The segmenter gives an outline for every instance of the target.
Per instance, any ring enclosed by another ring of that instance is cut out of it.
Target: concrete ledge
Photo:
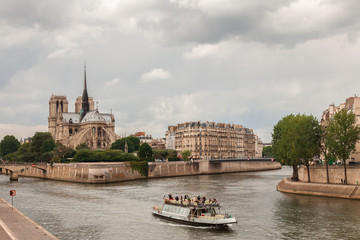
[[[24,239],[51,240],[57,240],[57,238],[42,227],[15,208],[13,210],[10,204],[4,200],[0,198],[0,229],[3,228],[3,231],[0,231],[0,239],[5,239],[20,240]]]
[[[334,197],[352,199],[356,199],[360,200],[360,191],[359,186],[355,185],[351,185],[329,184],[314,183],[300,182],[292,182],[289,178],[285,178],[275,186],[278,191],[289,193],[307,195],[323,196],[328,197]]]

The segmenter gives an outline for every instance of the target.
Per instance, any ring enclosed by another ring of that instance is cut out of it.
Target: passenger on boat
[[[175,199],[177,202],[179,199],[179,197],[177,193],[176,192]]]
[[[172,200],[172,194],[168,194],[169,200]]]

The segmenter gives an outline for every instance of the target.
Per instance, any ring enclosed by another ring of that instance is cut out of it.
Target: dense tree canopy
[[[333,119],[331,119],[329,125],[327,129],[326,140],[329,153],[331,155],[342,161],[344,168],[344,183],[347,184],[346,161],[350,156],[350,155],[355,149],[356,144],[360,138],[360,128],[356,124],[356,117],[353,112],[349,112],[345,109],[342,109],[334,115]]]
[[[268,158],[273,157],[273,150],[272,146],[266,146],[263,148],[262,157]]]
[[[292,179],[298,182],[298,165],[303,164],[307,166],[308,170],[308,179],[310,182],[309,163],[313,158],[314,156],[319,155],[320,151],[321,129],[319,123],[313,116],[301,115],[299,114],[295,116],[291,114],[280,120],[274,127],[272,136],[273,138],[273,150],[274,156],[284,164],[293,167],[293,174]]]
[[[52,139],[47,139],[44,141],[43,142],[41,146],[41,152],[39,153],[43,154],[48,152],[53,151],[56,146],[55,143],[55,141],[51,138]]]
[[[89,149],[90,149],[86,142],[82,143],[77,146],[76,145],[76,150]]]
[[[177,151],[170,149],[155,149],[153,150],[154,156],[157,159],[176,158],[177,156]]]
[[[143,143],[140,147],[138,152],[138,156],[143,160],[147,160],[152,159],[153,155],[153,151],[149,144],[147,143]]]
[[[83,149],[77,151],[73,158],[75,162],[114,162],[135,161],[140,161],[140,159],[132,154],[128,153],[125,153],[119,150],[93,150]]]
[[[38,153],[42,153],[42,146],[45,141],[47,141],[47,142],[46,145],[51,142],[49,141],[54,139],[53,138],[49,132],[36,132],[32,139],[31,148],[32,148],[32,152]],[[50,140],[48,141],[46,140]]]
[[[127,142],[128,148],[128,152],[130,153],[138,151],[140,146],[140,140],[138,137],[130,136],[129,137],[123,138],[117,140],[111,145],[111,149],[118,149],[124,151],[125,151],[125,141]]]
[[[185,150],[181,152],[181,156],[183,161],[188,161],[190,156],[191,156],[191,151],[189,150]]]
[[[0,143],[0,146],[1,156],[4,156],[10,153],[13,153],[17,151],[20,146],[20,143],[14,136],[10,135],[6,135]]]

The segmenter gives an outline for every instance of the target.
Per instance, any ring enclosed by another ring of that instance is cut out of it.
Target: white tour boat
[[[179,200],[177,201],[173,199],[164,199],[164,203],[162,207],[154,206],[152,212],[154,215],[167,220],[183,224],[191,225],[196,226],[222,227],[226,227],[230,224],[237,223],[236,219],[228,214],[220,214],[220,205],[216,202],[210,202],[209,200],[202,202],[192,201],[184,200],[186,201]]]

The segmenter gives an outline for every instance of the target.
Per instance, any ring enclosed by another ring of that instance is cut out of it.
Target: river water
[[[202,239],[349,239],[360,239],[360,201],[331,198],[294,195],[277,192],[275,186],[283,178],[291,175],[291,169],[284,168],[280,170],[259,172],[224,174],[142,180],[104,185],[93,185],[62,182],[32,178],[19,178],[19,182],[9,182],[9,176],[0,175],[0,197],[11,203],[9,190],[15,189],[18,193],[14,198],[14,206],[60,239],[165,239],[169,240]],[[211,198],[215,197],[227,212],[236,217],[238,223],[225,230],[186,226],[170,223],[152,216],[151,211],[152,206],[161,204],[163,195],[180,193],[192,196],[201,194]]]

